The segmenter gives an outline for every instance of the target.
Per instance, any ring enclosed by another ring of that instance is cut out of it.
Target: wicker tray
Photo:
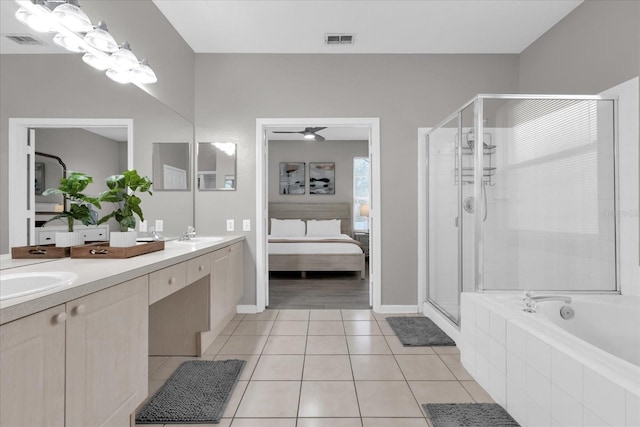
[[[11,248],[11,254],[13,259],[51,259],[69,257],[70,255],[70,247],[56,247],[54,243],[49,245],[36,245]]]
[[[108,242],[101,242],[80,246],[71,247],[71,258],[96,259],[118,259],[129,258],[157,251],[164,250],[165,244],[163,240],[139,244],[131,247],[111,247]]]

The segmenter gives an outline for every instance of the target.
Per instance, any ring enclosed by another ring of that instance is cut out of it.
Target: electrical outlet
[[[226,221],[227,227],[227,231],[232,232],[233,232],[235,228],[234,225],[234,220],[232,219],[227,219],[227,223]]]
[[[156,221],[155,219],[155,231],[158,232],[162,232],[163,230],[163,220],[161,220],[157,219]]]
[[[147,232],[148,230],[148,224],[147,220],[145,220],[140,222],[139,223],[139,232]]]
[[[248,219],[244,219],[243,222],[243,231],[251,231],[251,221]]]

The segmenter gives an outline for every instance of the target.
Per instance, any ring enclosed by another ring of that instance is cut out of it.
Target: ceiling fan
[[[326,139],[322,136],[315,133],[317,132],[326,129],[326,127],[307,127],[302,131],[273,131],[273,133],[298,133],[303,135],[305,139],[314,140],[318,142],[322,142]]]

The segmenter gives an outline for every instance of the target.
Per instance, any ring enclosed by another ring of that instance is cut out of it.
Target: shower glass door
[[[459,176],[459,114],[427,136],[428,156],[428,274],[427,300],[457,324],[460,316],[459,304],[460,282],[459,258],[461,246],[459,236],[460,210]]]

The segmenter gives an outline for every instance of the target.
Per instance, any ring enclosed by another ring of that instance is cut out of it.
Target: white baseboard
[[[255,305],[237,305],[237,313],[240,314],[253,314],[257,313],[257,306]]]
[[[418,305],[381,305],[377,312],[382,313],[418,313]]]

